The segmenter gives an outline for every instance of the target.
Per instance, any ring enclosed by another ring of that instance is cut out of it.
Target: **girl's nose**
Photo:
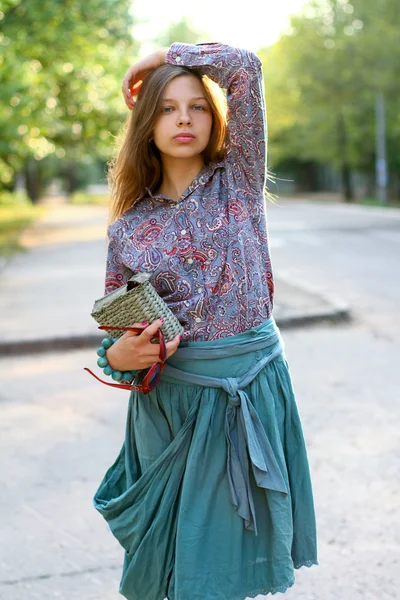
[[[189,116],[184,114],[181,114],[178,120],[178,123],[181,124],[190,124],[191,121]]]

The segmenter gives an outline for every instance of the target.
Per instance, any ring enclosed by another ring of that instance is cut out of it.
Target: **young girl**
[[[167,362],[158,385],[148,394],[130,392],[125,439],[115,463],[108,470],[93,500],[125,551],[120,593],[130,600],[237,600],[284,591],[294,584],[294,569],[318,564],[314,504],[306,449],[282,338],[272,315],[274,289],[265,217],[266,131],[261,61],[251,52],[217,43],[191,45],[175,43],[168,49],[161,49],[133,65],[124,78],[123,93],[132,115],[111,176],[114,183],[106,279],[106,294],[124,284],[135,272],[150,272],[152,283],[184,327],[184,334],[167,343]],[[128,331],[106,351],[110,367],[122,371],[147,368],[159,360],[159,345],[149,341],[163,324],[159,319],[136,334]]]

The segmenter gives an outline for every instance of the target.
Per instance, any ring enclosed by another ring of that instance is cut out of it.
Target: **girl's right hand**
[[[162,48],[141,59],[132,65],[124,76],[122,87],[122,91],[126,105],[131,109],[134,107],[134,102],[133,98],[136,97],[140,90],[142,83],[151,71],[164,64],[167,53],[170,48]]]
[[[163,323],[159,318],[144,329],[140,334],[131,331],[127,331],[106,351],[106,357],[112,370],[125,371],[147,369],[157,362],[161,362],[159,356],[160,347],[158,343],[151,343],[151,340]],[[167,358],[176,352],[181,340],[180,333],[175,338],[166,344]],[[144,327],[140,324],[133,324],[132,327]]]

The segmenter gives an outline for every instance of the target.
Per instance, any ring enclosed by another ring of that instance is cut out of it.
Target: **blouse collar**
[[[177,204],[191,194],[199,185],[203,185],[207,183],[213,175],[216,169],[224,167],[224,161],[213,161],[203,166],[201,170],[186,189],[178,200],[175,200],[169,197],[162,194],[153,194],[150,189],[146,187],[145,189],[149,196],[154,200],[160,202],[165,202],[173,204]]]

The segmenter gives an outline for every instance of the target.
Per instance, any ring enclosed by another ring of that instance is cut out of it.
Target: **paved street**
[[[90,315],[94,300],[103,295],[107,244],[106,239],[107,209],[103,206],[56,205],[51,206],[44,218],[23,234],[22,242],[28,251],[14,256],[1,274],[0,314],[1,318],[0,343],[0,356],[30,350],[77,347],[76,340],[88,348],[101,339],[95,322]],[[303,320],[328,313],[332,319],[341,311],[341,305],[324,299],[319,293],[315,294],[295,285],[277,272],[274,316],[281,327],[283,321]]]
[[[324,206],[314,203],[281,201],[279,206],[268,204],[272,260],[276,274],[316,287],[329,296],[344,298],[355,311],[358,319],[365,320],[374,331],[395,336],[399,334],[400,322],[400,220],[400,210],[332,204]]]
[[[382,600],[399,598],[400,522],[399,510],[400,416],[400,371],[398,367],[400,352],[399,282],[400,212],[307,203],[294,204],[281,201],[282,207],[269,205],[269,224],[274,272],[283,272],[304,284],[349,302],[355,318],[351,324],[322,323],[311,327],[284,331],[284,338],[306,440],[313,479],[319,536],[319,566],[296,571],[296,585],[284,596],[291,600]],[[0,599],[117,600],[122,553],[101,517],[91,508],[92,496],[100,480],[118,452],[123,438],[127,394],[97,385],[83,370],[83,366],[93,366],[96,357],[91,349],[17,357],[0,359],[0,470],[3,474],[0,501],[2,524],[0,532]],[[97,276],[103,266],[93,257],[93,268]],[[75,283],[74,270],[71,264],[71,281]],[[90,243],[82,246],[91,255]]]

